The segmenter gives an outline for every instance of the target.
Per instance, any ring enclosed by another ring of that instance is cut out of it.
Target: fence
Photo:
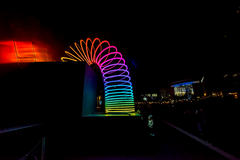
[[[20,126],[11,128],[3,129],[0,130],[0,160],[26,160],[30,158],[34,158],[37,160],[44,160],[45,156],[45,125],[41,123],[42,124],[37,124]]]

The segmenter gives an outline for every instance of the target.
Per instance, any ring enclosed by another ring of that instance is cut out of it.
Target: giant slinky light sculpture
[[[88,37],[86,41],[80,40],[80,46],[75,42],[74,44],[77,50],[75,50],[70,46],[71,50],[76,54],[71,53],[67,51],[64,52],[70,57],[60,57],[63,62],[68,60],[77,62],[78,61],[86,61],[90,65],[94,63],[98,65],[101,71],[104,84],[105,98],[105,109],[107,113],[114,112],[124,112],[126,113],[135,112],[134,99],[131,80],[128,69],[127,65],[126,65],[121,53],[116,50],[118,49],[114,46],[110,46],[109,42],[105,40],[101,42],[99,38],[95,38],[93,41]],[[83,43],[85,44],[83,47]],[[85,50],[84,48],[85,45]]]

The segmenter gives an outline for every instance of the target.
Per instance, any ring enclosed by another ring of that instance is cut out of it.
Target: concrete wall
[[[96,108],[97,78],[94,71],[84,62],[73,63],[55,62],[39,62],[37,63],[26,63],[24,69],[20,69],[4,75],[0,79],[1,86],[0,99],[1,110],[0,123],[0,128],[9,127],[33,123],[40,123],[44,122],[68,124],[74,124],[78,123],[82,115],[82,107],[85,107],[83,111],[87,113]],[[0,67],[2,67],[1,63]]]
[[[82,116],[90,114],[94,112],[96,112],[97,99],[97,76],[96,74],[89,65],[86,64],[84,78],[84,87],[83,94],[82,111]]]

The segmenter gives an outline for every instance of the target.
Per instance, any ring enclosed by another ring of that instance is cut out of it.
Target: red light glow
[[[38,44],[34,43],[34,44],[30,41],[31,42],[11,41],[0,41],[0,63],[13,63],[32,62],[39,62],[56,61],[60,61],[60,55],[54,58],[52,54],[48,54],[48,49],[45,44]]]

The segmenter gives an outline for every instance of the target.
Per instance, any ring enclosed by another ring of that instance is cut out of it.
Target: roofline
[[[178,81],[175,81],[168,84],[172,85],[181,83],[193,81],[197,81],[199,79],[197,78],[194,78],[190,79],[186,79]]]

